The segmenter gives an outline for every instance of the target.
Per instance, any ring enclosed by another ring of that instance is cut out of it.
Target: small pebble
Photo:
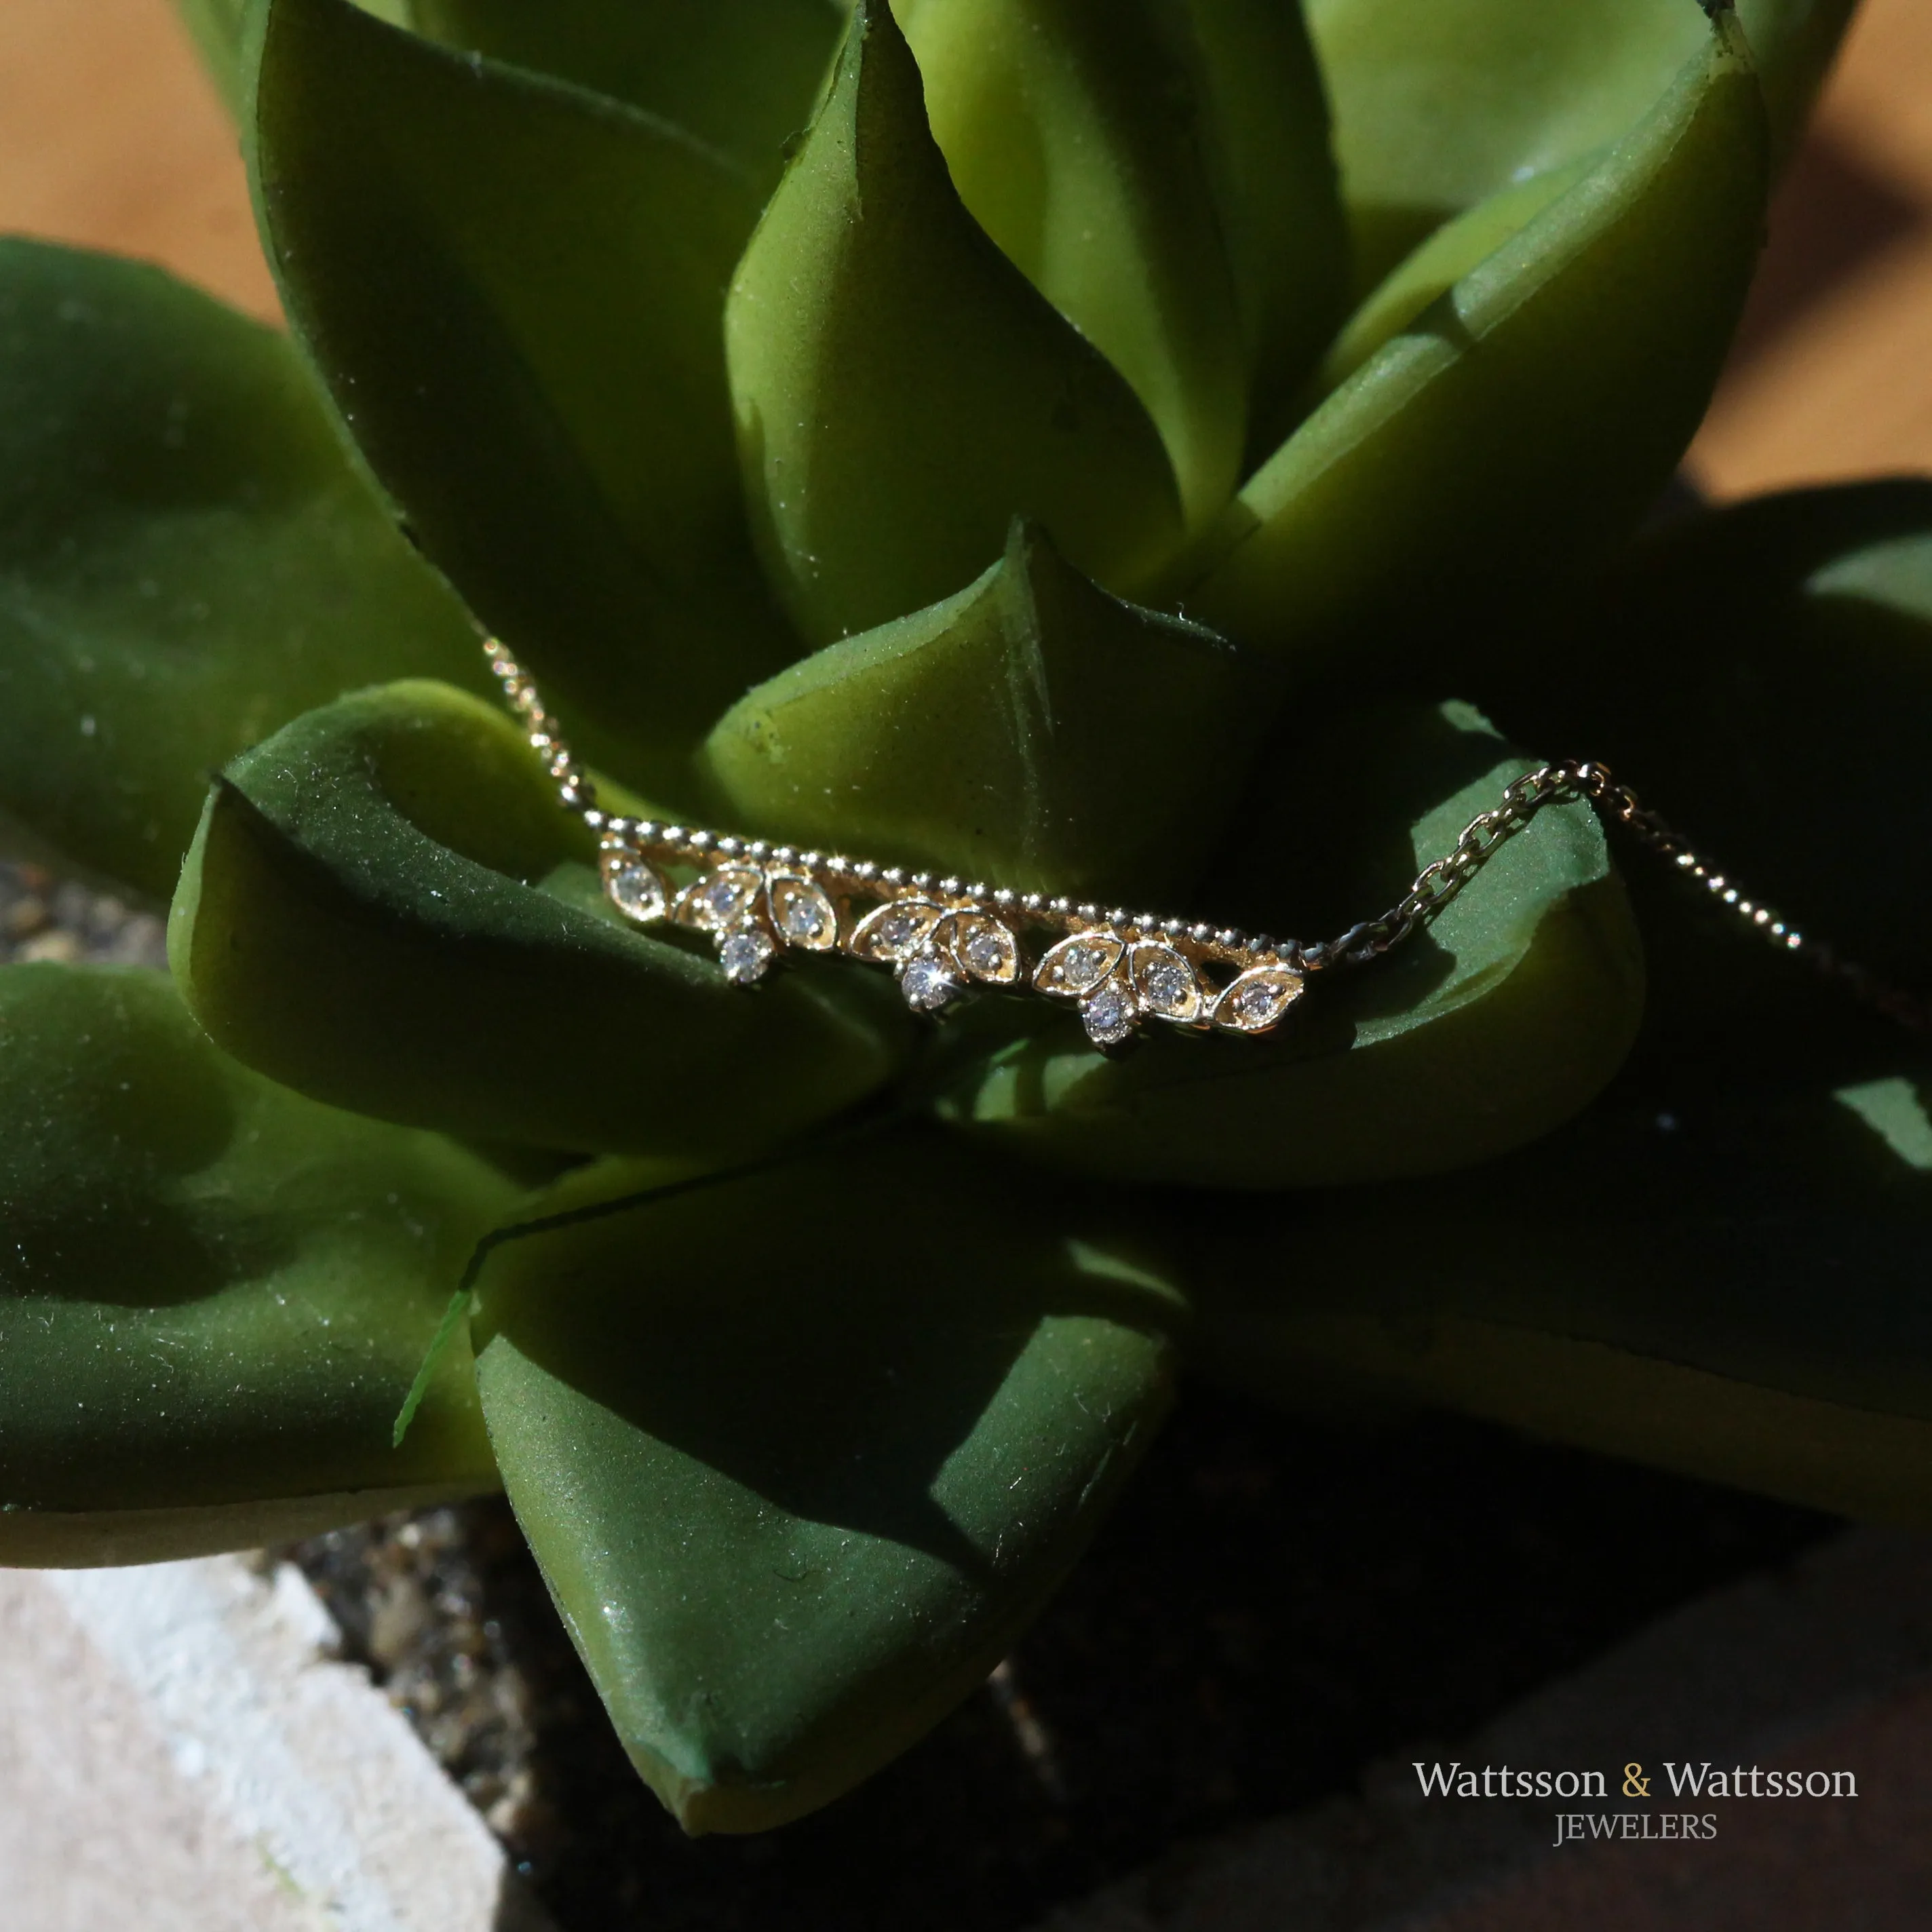
[[[80,937],[71,930],[56,928],[40,932],[19,945],[13,956],[18,963],[76,963],[82,958],[83,948]]]

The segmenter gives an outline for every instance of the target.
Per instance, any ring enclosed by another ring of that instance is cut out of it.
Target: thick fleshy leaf
[[[1295,1014],[1269,1040],[1161,1036],[1125,1060],[1106,1059],[1065,1022],[998,1048],[955,1078],[940,1106],[944,1117],[1010,1150],[1107,1176],[1241,1188],[1313,1186],[1442,1171],[1483,1160],[1546,1132],[1586,1102],[1616,1072],[1634,1034],[1642,1002],[1642,960],[1625,898],[1588,806],[1548,807],[1426,928],[1367,971],[1316,976]],[[1289,920],[1306,938],[1324,938],[1396,902],[1421,865],[1450,850],[1465,824],[1535,760],[1510,748],[1466,706],[1355,718],[1294,751],[1292,792],[1254,809],[1226,878],[1200,896],[1216,916],[1279,933]],[[968,1017],[958,1030],[962,1058],[976,1049]]]
[[[1856,1516],[1932,1527],[1932,1126],[1927,1083],[1866,1065],[1834,1078],[1812,1067],[1796,1077],[1776,1052],[1760,1054],[1750,1089],[1684,1075],[1666,1058],[1556,1138],[1486,1169],[1481,1188],[1439,1180],[1352,1191],[1190,1220],[1174,1244],[1191,1261],[1204,1364],[1279,1395],[1346,1386],[1436,1401],[1593,1448]],[[1364,1257],[1390,1256],[1401,1265],[1364,1267]]]
[[[1385,344],[1409,328],[1438,298],[1512,239],[1547,207],[1586,177],[1602,157],[1592,154],[1514,183],[1444,224],[1394,269],[1361,303],[1330,346],[1318,373],[1316,387],[1324,395],[1338,387]]]
[[[387,1120],[514,1143],[703,1157],[760,1148],[861,1099],[892,1072],[905,1024],[890,990],[860,975],[797,975],[750,996],[731,987],[711,958],[626,928],[602,898],[589,832],[559,811],[542,769],[501,712],[442,687],[413,683],[363,693],[300,720],[234,764],[212,795],[170,922],[170,962],[191,1010],[219,1046],[298,1091]]]
[[[1932,993],[1932,911],[1912,880],[1912,860],[1932,848],[1932,797],[1924,781],[1924,747],[1932,728],[1932,484],[1915,479],[1792,492],[1694,517],[1645,541],[1508,696],[1509,724],[1604,760],[1711,857],[1738,889],[1892,980]],[[1754,1046],[1779,1038],[1780,1055],[1797,1050],[1781,1006],[1805,971],[1763,944],[1710,938],[1736,917],[1672,880],[1658,882],[1659,935],[1687,928],[1686,904],[1696,908],[1697,940],[1676,948],[1701,993],[1686,1003],[1684,1052],[1714,1031],[1748,1059]],[[1828,1027],[1834,994],[1819,994],[1804,1030]]]
[[[1344,190],[1354,224],[1360,286],[1371,286],[1442,220],[1531,176],[1566,164],[1622,136],[1648,112],[1684,62],[1694,56],[1706,27],[1697,0],[1559,0],[1557,4],[1489,0],[1308,0],[1309,20],[1330,92]],[[1790,150],[1852,10],[1856,0],[1744,0],[1737,13],[1763,74],[1775,148]]]
[[[1587,176],[1430,306],[1341,386],[1249,483],[1220,533],[1226,553],[1189,600],[1192,614],[1311,669],[1372,637],[1378,680],[1397,663],[1426,661],[1436,681],[1464,671],[1441,660],[1444,615],[1483,607],[1485,656],[1490,655],[1496,608],[1521,602],[1602,555],[1633,527],[1670,476],[1702,415],[1738,314],[1761,238],[1766,178],[1762,100],[1740,34],[1727,14],[1654,113]]]
[[[0,966],[0,1564],[90,1564],[154,1560],[305,1534],[372,1514],[496,1486],[464,1342],[440,1366],[404,1447],[392,1449],[391,1426],[475,1241],[517,1196],[496,1171],[440,1138],[381,1126],[313,1104],[236,1066],[208,1044],[164,976],[140,970]]]
[[[175,10],[184,23],[226,104],[238,121],[246,118],[248,90],[247,20],[251,0],[172,0]],[[362,11],[395,26],[411,25],[412,0],[355,0]]]
[[[1333,152],[1327,94],[1300,5],[1288,0],[1194,0],[1189,14],[1205,115],[1202,135],[1222,228],[1232,262],[1251,361],[1250,452],[1270,451],[1291,425],[1287,415],[1304,376],[1342,319],[1350,278],[1349,243]]]
[[[762,1829],[828,1802],[905,1747],[978,1684],[1058,1581],[1130,1469],[1163,1410],[1178,1299],[1120,1244],[1118,1202],[1028,1187],[928,1133],[899,1133],[502,1246],[487,1268],[476,1332],[482,1400],[512,1504],[628,1751],[688,1832]],[[615,1202],[662,1175],[608,1164],[567,1181],[540,1204],[554,1214]]]
[[[16,239],[0,243],[0,811],[65,859],[158,898],[170,893],[206,795],[208,772],[301,712],[377,677],[418,674],[485,684],[473,634],[460,605],[398,536],[373,493],[350,467],[302,368],[286,340],[150,267]]]
[[[1216,516],[1237,485],[1246,437],[1250,352],[1233,268],[1217,217],[1201,125],[1207,114],[1188,22],[1150,0],[899,0],[919,68],[932,128],[961,200],[1003,251],[1126,379],[1163,435],[1190,526]]]
[[[248,0],[173,0],[174,8],[187,28],[207,69],[230,111],[238,117],[242,108],[244,87],[242,75],[242,40]]]
[[[446,44],[528,68],[616,98],[671,122],[727,154],[749,176],[761,199],[775,185],[783,165],[784,143],[806,125],[844,24],[844,9],[829,0],[411,0],[413,25]]]
[[[1108,896],[1175,889],[1209,851],[1228,812],[1228,772],[1243,771],[1270,715],[1269,680],[1213,633],[1108,597],[1066,565],[1040,532],[1016,525],[1005,558],[964,592],[928,610],[827,647],[750,693],[718,724],[706,752],[728,823],[802,843],[995,881],[1011,888]]]
[[[830,94],[748,249],[726,304],[726,343],[746,492],[771,578],[807,635],[820,644],[921,609],[963,589],[998,558],[1016,514],[1043,524],[1072,562],[1114,591],[1129,595],[1172,554],[1180,532],[1172,468],[1145,411],[1118,375],[1000,253],[962,206],[926,121],[918,69],[884,0],[857,7]]]
[[[676,797],[690,749],[724,704],[796,650],[766,600],[749,554],[731,434],[718,318],[723,292],[758,206],[751,184],[712,150],[669,124],[577,88],[443,50],[370,19],[344,0],[261,0],[251,156],[260,218],[292,322],[356,441],[424,548],[482,618],[602,728],[581,738],[587,754]]]

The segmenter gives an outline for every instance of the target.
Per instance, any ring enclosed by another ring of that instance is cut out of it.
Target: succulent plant
[[[1069,1016],[991,998],[931,1028],[865,973],[806,962],[748,994],[683,941],[630,928],[600,892],[595,847],[490,692],[477,626],[510,640],[614,796],[713,824],[1046,889],[1322,931],[1381,907],[1537,753],[1602,756],[1847,948],[1906,973],[1932,958],[1910,867],[1932,822],[1918,752],[1932,704],[1932,488],[1905,482],[1806,493],[1646,524],[1706,406],[1753,271],[1768,191],[1846,22],[1846,0],[183,0],[236,110],[289,332],[262,328],[150,268],[17,241],[0,248],[0,808],[9,843],[171,905],[170,976],[43,964],[0,968],[0,1562],[86,1564],[236,1547],[502,1484],[637,1766],[688,1829],[754,1830],[820,1805],[889,1759],[977,1682],[1056,1586],[1156,1429],[1180,1361],[1295,1400],[1413,1396],[1783,1496],[1886,1518],[1932,1516],[1932,1340],[1924,1294],[1932,1120],[1904,1047],[1766,952],[1714,938],[1666,880],[1622,878],[1586,805],[1548,810],[1400,955],[1329,986],[1276,1037],[1097,1053]]]

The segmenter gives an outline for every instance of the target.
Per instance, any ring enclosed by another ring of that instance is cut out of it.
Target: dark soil
[[[350,1654],[370,1664],[478,1798],[566,1932],[1018,1932],[1059,1904],[1147,1863],[1168,1844],[1350,1790],[1370,1761],[1456,1737],[1672,1605],[1752,1569],[1784,1560],[1833,1526],[1818,1515],[1448,1419],[1363,1434],[1290,1419],[1250,1402],[1195,1388],[1072,1582],[990,1686],[870,1784],[817,1816],[760,1838],[685,1840],[631,1772],[502,1504],[434,1513],[406,1529],[415,1546],[346,1532],[304,1547],[302,1558],[346,1626]],[[403,1609],[413,1590],[442,1602],[434,1619]]]

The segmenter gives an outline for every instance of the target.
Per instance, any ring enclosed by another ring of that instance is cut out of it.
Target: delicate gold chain
[[[1370,963],[1404,942],[1456,897],[1501,847],[1550,804],[1581,799],[1708,892],[1748,927],[1903,1027],[1932,1034],[1932,1006],[1805,934],[1745,894],[1598,762],[1548,763],[1509,783],[1496,806],[1473,818],[1449,851],[1424,868],[1394,907],[1328,941],[1311,945],[1198,922],[1010,890],[698,828],[608,814],[536,687],[501,644],[490,640],[484,652],[566,808],[599,834],[606,893],[624,915],[642,926],[667,920],[708,932],[730,978],[752,984],[783,950],[835,952],[893,968],[909,1005],[935,1012],[976,983],[1077,1001],[1090,1037],[1106,1049],[1125,1046],[1149,1018],[1196,1031],[1258,1034],[1273,1030],[1301,995],[1310,974]],[[1028,936],[1047,941],[1036,959],[1027,958]],[[696,874],[679,889],[674,874]]]

